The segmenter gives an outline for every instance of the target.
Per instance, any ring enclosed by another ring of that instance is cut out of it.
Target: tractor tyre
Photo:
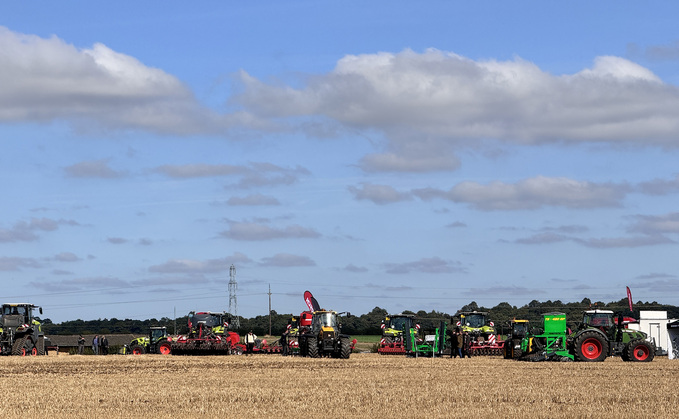
[[[636,339],[638,340],[633,340],[625,347],[624,352],[629,361],[636,362],[649,362],[653,360],[655,355],[655,349],[654,345],[644,340]]]
[[[594,331],[584,331],[575,339],[575,356],[576,360],[584,362],[603,362],[606,357],[607,357],[609,349],[609,344],[606,338],[601,333]]]
[[[351,351],[351,344],[349,338],[340,338],[340,358],[344,359],[348,359],[350,357]]]
[[[133,345],[130,349],[130,353],[134,355],[141,355],[146,353],[146,351],[144,347],[140,345]]]
[[[45,346],[45,340],[43,336],[39,336],[38,339],[38,341],[36,345],[37,349],[37,355],[44,356],[42,355],[46,355]]]
[[[27,338],[26,337],[23,337],[16,339],[12,346],[12,355],[25,356],[26,356],[27,352],[25,346]]]
[[[307,343],[306,347],[307,347],[306,353],[308,357],[315,358],[319,358],[319,353],[317,341],[317,338],[313,337],[307,338]]]
[[[171,342],[170,342],[166,340],[162,340],[164,341],[159,342],[157,348],[157,352],[162,355],[170,355],[171,353]]]

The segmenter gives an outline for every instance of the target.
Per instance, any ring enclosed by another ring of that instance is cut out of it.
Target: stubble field
[[[425,358],[411,359],[373,354],[353,354],[349,360],[284,357],[276,355],[191,357],[151,355],[139,356],[94,356],[0,357],[0,409],[3,417],[192,417],[291,417],[299,416],[341,418],[352,417],[514,417],[675,417],[679,407],[676,384],[679,379],[679,362],[660,358],[650,363],[625,363],[616,358],[600,363],[526,363],[491,357],[478,357],[469,359]]]

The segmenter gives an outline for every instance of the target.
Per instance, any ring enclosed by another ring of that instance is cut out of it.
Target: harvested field
[[[310,415],[335,418],[352,417],[527,417],[674,417],[679,408],[676,384],[679,377],[679,362],[660,358],[650,363],[625,363],[617,359],[609,359],[602,363],[527,363],[488,357],[465,359],[409,359],[399,356],[380,356],[376,354],[353,354],[349,360],[297,358],[274,355],[191,357],[153,355],[139,356],[55,356],[34,358],[0,357],[0,390],[5,396],[0,403],[3,417],[153,417],[162,416],[249,417],[287,416],[305,412]]]

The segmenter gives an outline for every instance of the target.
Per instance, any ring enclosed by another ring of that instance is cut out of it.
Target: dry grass
[[[218,417],[319,416],[332,418],[393,416],[400,417],[596,417],[674,417],[679,407],[676,385],[679,374],[679,362],[660,358],[651,363],[625,363],[615,358],[596,364],[572,363],[527,363],[480,357],[469,359],[411,359],[373,354],[353,354],[349,360],[296,358],[273,355],[202,357],[188,357],[151,355],[141,356],[55,356],[35,358],[0,357],[0,409],[3,417],[155,417],[159,416]]]

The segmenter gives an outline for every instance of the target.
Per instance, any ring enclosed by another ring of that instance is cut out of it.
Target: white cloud
[[[592,208],[620,206],[623,198],[630,188],[626,185],[607,183],[597,183],[582,181],[559,177],[555,178],[538,176],[531,178],[525,179],[513,184],[496,181],[486,185],[469,181],[459,183],[447,191],[430,188],[426,188],[413,190],[413,194],[424,200],[437,198],[450,200],[454,202],[469,204],[481,210],[518,210],[535,209],[547,206],[552,206],[574,208]]]
[[[220,236],[236,240],[251,241],[259,241],[277,239],[302,238],[318,238],[322,235],[311,228],[304,227],[296,224],[291,225],[281,228],[272,227],[263,223],[255,222],[241,222],[229,221],[230,226],[229,230],[221,232]]]
[[[384,265],[387,273],[394,274],[406,274],[414,272],[434,274],[451,273],[463,273],[467,270],[458,262],[453,262],[444,260],[438,257],[433,257],[429,258],[423,258],[417,261],[398,263],[389,263]]]
[[[270,257],[262,258],[261,266],[270,267],[301,267],[316,266],[316,263],[312,259],[308,257],[285,253],[280,253]]]
[[[377,185],[368,183],[364,183],[360,188],[352,186],[348,187],[348,189],[354,196],[355,200],[369,200],[376,204],[381,205],[410,200],[412,200],[412,196],[408,193],[399,192],[391,186],[385,185]]]
[[[399,53],[350,55],[340,59],[332,72],[312,77],[300,88],[266,84],[246,74],[241,75],[245,91],[235,99],[251,112],[267,118],[304,117],[330,120],[349,129],[383,133],[388,141],[383,152],[365,156],[360,166],[367,171],[396,170],[400,171],[453,170],[460,164],[452,153],[459,148],[492,139],[519,144],[602,142],[607,143],[631,143],[641,146],[656,145],[679,146],[679,88],[664,83],[649,70],[624,58],[610,56],[596,57],[593,66],[573,74],[553,75],[520,58],[507,61],[483,60],[476,61],[451,53],[431,49],[419,54],[408,49]]]
[[[54,36],[46,38],[14,32],[0,25],[0,79],[3,87],[0,91],[0,121],[41,121],[66,120],[82,128],[93,123],[101,127],[117,129],[140,129],[156,132],[183,135],[201,133],[223,133],[234,125],[258,124],[253,117],[237,113],[229,115],[218,115],[197,103],[191,91],[175,77],[159,69],[148,67],[135,58],[115,51],[105,45],[98,43],[89,48],[79,49]]]
[[[159,265],[154,265],[149,267],[149,272],[164,273],[188,273],[195,274],[216,273],[228,271],[231,265],[237,263],[241,264],[250,263],[251,261],[247,256],[236,251],[233,255],[225,258],[204,260],[182,259],[173,259]]]

